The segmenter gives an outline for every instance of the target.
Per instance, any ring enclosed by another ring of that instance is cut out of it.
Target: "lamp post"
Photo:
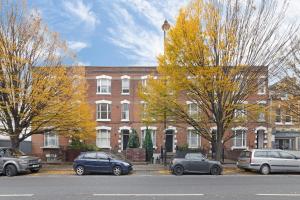
[[[165,20],[162,26],[162,29],[164,33],[164,52],[163,52],[165,55],[165,48],[166,44],[165,46],[166,40],[166,32],[170,29],[170,25],[167,20]],[[166,131],[166,113],[164,110],[164,131]],[[166,85],[166,82],[165,83]]]
[[[166,130],[167,126],[166,123],[167,117],[165,109],[164,110],[164,114],[163,118],[164,124],[165,145],[165,149],[163,150],[162,148],[161,150],[163,157],[164,165],[166,165],[166,150],[167,152],[166,145]],[[162,29],[164,33],[164,52],[163,52],[165,55],[166,37],[166,32],[170,29],[170,25],[167,20],[165,20],[162,26]],[[166,85],[166,81],[164,81],[165,86]]]
[[[167,20],[165,20],[162,26],[162,29],[164,33],[164,54],[165,52],[165,48],[166,36],[166,32],[170,29],[170,25]]]

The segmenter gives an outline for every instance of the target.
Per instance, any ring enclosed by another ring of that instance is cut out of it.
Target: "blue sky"
[[[81,65],[104,66],[122,66],[137,65],[141,66],[150,65],[156,65],[156,56],[163,51],[163,34],[161,27],[164,19],[168,19],[172,25],[174,24],[178,10],[189,2],[189,0],[29,0],[29,7],[36,10],[40,14],[51,30],[58,32],[62,38],[67,41],[69,48],[76,52],[78,61]],[[291,20],[300,19],[300,0],[290,0],[290,7],[287,13],[287,17]]]

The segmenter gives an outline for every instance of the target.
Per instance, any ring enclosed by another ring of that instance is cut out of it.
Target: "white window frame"
[[[188,112],[189,116],[193,117],[194,119],[198,119],[199,117],[199,110],[198,106],[196,102],[187,101],[186,103],[188,107]],[[192,110],[192,105],[195,105],[196,106],[196,110]]]
[[[102,76],[97,76],[96,79],[97,81],[96,94],[107,95],[111,95],[111,83],[112,77],[110,76],[104,75],[100,75]],[[102,85],[103,81],[107,81],[108,84],[104,86],[107,87],[107,92],[102,92],[102,87],[105,87]]]
[[[140,101],[140,105],[141,109],[140,114],[141,112],[141,119],[145,120],[144,119],[146,118],[146,114],[145,109],[146,111],[147,103],[144,101]]]
[[[258,81],[258,89],[257,87],[258,91],[257,94],[260,95],[265,95],[266,93],[266,88],[267,90],[266,85],[266,79],[265,81],[266,77],[264,76],[260,76],[257,81]],[[261,80],[264,79],[264,80],[262,83]]]
[[[141,77],[141,82],[142,88],[145,88],[147,85],[147,80],[149,77],[149,75],[146,75]]]
[[[155,149],[157,148],[156,144],[157,140],[156,141],[157,132],[156,134],[157,130],[157,127],[155,127],[149,126],[148,129],[149,130],[151,131],[151,136],[154,150]],[[146,133],[147,127],[141,127],[141,147],[143,147],[143,144],[145,140]]]
[[[100,127],[96,127],[96,146],[100,148],[107,148],[111,149],[111,127],[101,126]],[[104,131],[106,135],[106,137],[103,137]],[[106,142],[103,142],[104,141]]]
[[[293,123],[293,119],[291,114],[290,107],[287,109],[286,108],[285,115],[285,120],[284,121],[286,125],[292,125]],[[290,117],[290,122],[287,122],[286,118],[289,117]]]
[[[121,101],[121,121],[129,121],[130,119],[130,101],[126,100],[122,100],[124,101]],[[126,111],[124,111],[124,106],[126,105],[128,106],[128,110]],[[125,114],[126,118],[123,118],[123,114]]]
[[[258,113],[258,116],[257,121],[260,122],[265,122],[266,120],[266,112],[265,108],[264,108],[267,102],[265,101],[257,101],[257,105],[258,104],[260,108],[258,109],[263,109],[264,111]],[[262,115],[263,117],[263,118],[261,117]]]
[[[233,149],[247,149],[247,131],[248,129],[244,127],[236,127],[238,128],[233,128],[232,130],[234,135],[233,142],[232,150]],[[237,136],[237,131],[243,131],[241,141],[242,141],[242,145],[241,146],[237,146],[237,141],[236,134]]]
[[[130,76],[124,75],[125,76],[121,76],[121,95],[129,95],[130,93]],[[125,83],[123,82],[128,81],[128,86],[125,87]],[[128,91],[127,93],[126,91],[127,89]],[[125,93],[124,91],[125,90]]]
[[[94,102],[96,103],[96,121],[111,121],[111,110],[112,110],[111,106],[112,102],[110,101],[105,100],[102,100]],[[101,104],[106,104],[107,111],[106,109],[107,114],[107,118],[104,119],[104,117],[102,120],[101,115]]]
[[[274,119],[275,123],[276,124],[278,125],[283,124],[282,113],[282,109],[280,105],[279,106],[275,108],[275,121]],[[281,117],[280,118],[280,120],[281,121],[277,122],[277,116]],[[277,112],[277,109],[279,109],[280,113],[278,116]]]
[[[189,127],[187,136],[188,146],[190,148],[199,148],[201,145],[201,136],[198,134],[194,133],[195,131],[194,129],[190,128]],[[196,145],[192,145],[192,137],[195,137],[196,135],[196,139],[197,143]]]
[[[53,132],[45,132],[44,135],[44,147],[51,148],[58,148],[59,146],[59,138],[57,134]],[[55,141],[54,143],[56,144],[48,144],[50,143],[49,140],[50,138],[50,141]]]

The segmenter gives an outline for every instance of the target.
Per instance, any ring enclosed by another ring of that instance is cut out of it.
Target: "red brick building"
[[[130,131],[135,128],[141,139],[141,145],[145,134],[146,125],[142,123],[141,119],[143,103],[138,96],[138,90],[139,84],[146,84],[148,75],[153,75],[157,74],[156,67],[86,67],[86,78],[89,86],[88,91],[88,101],[91,106],[94,118],[97,123],[95,129],[96,139],[95,144],[102,149],[108,149],[117,152],[121,152],[126,149]],[[237,154],[240,150],[250,148],[263,148],[270,147],[271,142],[269,138],[270,132],[267,126],[267,117],[266,112],[258,113],[258,120],[249,120],[246,126],[239,126],[227,131],[227,134],[237,134],[237,137],[234,138],[225,145],[225,151],[228,156]],[[201,148],[210,151],[211,147],[210,143],[200,136],[193,133],[193,128],[188,126],[180,126],[170,125],[165,132],[162,124],[158,124],[147,127],[151,130],[154,148],[158,154],[161,146],[166,147],[168,152],[175,152],[176,146],[188,145],[189,148]],[[35,136],[32,137],[33,153],[38,155],[47,154],[44,158],[53,158],[58,157],[53,150],[55,149],[58,155],[60,149],[64,149],[68,145],[69,139],[57,136],[53,133],[46,133],[45,135]],[[268,84],[265,80],[259,87],[256,94],[251,95],[244,103],[248,104],[258,104],[262,107],[267,107],[268,101]],[[187,106],[192,109],[191,102],[187,102]],[[258,77],[258,81],[262,78],[266,77]],[[212,127],[212,131],[216,128]]]

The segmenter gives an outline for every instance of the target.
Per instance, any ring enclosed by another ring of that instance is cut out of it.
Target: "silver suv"
[[[40,159],[36,157],[27,156],[22,152],[21,151],[9,148],[0,147],[0,175],[1,173],[7,176],[14,176],[22,172],[30,171],[34,173],[38,172],[42,166],[41,163],[41,159]]]
[[[238,159],[237,163],[237,167],[242,169],[249,170],[254,170],[259,172],[264,175],[268,174],[272,172],[300,172],[300,158],[294,155],[282,150],[276,149],[251,149],[253,150],[248,150],[242,151]]]

